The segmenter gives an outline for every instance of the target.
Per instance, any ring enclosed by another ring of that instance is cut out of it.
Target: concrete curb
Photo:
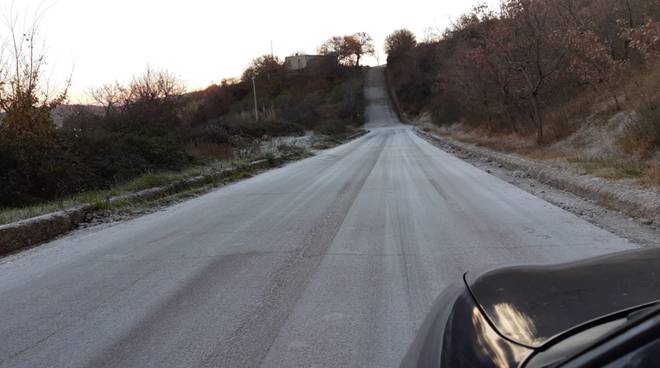
[[[369,133],[370,133],[370,131],[365,129],[363,129],[358,132],[348,136],[347,138],[346,136],[346,141],[348,142],[363,136]]]
[[[93,205],[89,204],[75,207],[0,226],[0,256],[25,248],[45,242],[75,229],[91,214],[99,210]],[[121,201],[138,199],[151,200],[180,192],[186,189],[204,185],[220,179],[226,178],[239,171],[241,167],[237,167],[208,174],[185,179],[160,187],[152,188],[133,193],[126,194],[108,198],[107,203],[116,203]],[[278,162],[273,162],[264,159],[247,164],[247,168],[259,170],[276,166]]]
[[[592,200],[604,207],[624,213],[630,217],[642,218],[652,221],[656,224],[660,224],[660,197],[657,193],[634,188],[588,175],[581,175],[570,170],[552,167],[513,155],[496,152],[488,149],[460,142],[425,132],[418,129],[416,131],[420,136],[437,142],[457,151],[478,156],[484,157],[500,164],[507,169],[523,171],[531,177],[539,181],[559,189],[567,191],[584,198]]]

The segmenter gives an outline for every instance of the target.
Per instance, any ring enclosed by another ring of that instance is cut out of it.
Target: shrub
[[[33,139],[24,138],[19,140],[11,139],[4,135],[0,142],[0,180],[3,184],[0,188],[0,206],[15,206],[29,203],[33,203],[42,199],[50,199],[69,194],[83,187],[88,174],[75,151],[75,146],[71,146],[67,141],[55,135],[48,137],[40,137]]]
[[[161,137],[148,137],[132,134],[111,134],[98,137],[86,137],[80,141],[82,162],[94,173],[93,185],[105,188],[113,184],[131,179],[149,171],[166,170],[179,170],[191,164],[193,159],[182,151],[173,139]]]
[[[172,139],[160,137],[150,137],[128,134],[101,134],[91,136],[69,131],[57,131],[49,140],[29,141],[8,140],[6,135],[0,138],[0,180],[3,184],[0,188],[0,207],[14,207],[69,196],[83,191],[108,188],[114,184],[132,179],[150,171],[171,170],[180,170],[188,166],[193,162],[191,157],[184,153]]]
[[[318,120],[319,116],[318,108],[323,104],[323,98],[317,93],[311,93],[303,96],[301,100],[291,100],[282,110],[282,117],[287,120],[295,123],[309,129],[313,128]]]
[[[660,106],[655,102],[645,104],[638,112],[640,118],[636,121],[627,125],[619,141],[620,145],[626,152],[644,155],[648,155],[656,150],[660,147]]]
[[[348,129],[347,130],[349,123],[345,120],[335,119],[330,120],[326,120],[321,123],[317,129],[319,133],[327,135],[338,135],[346,133]]]
[[[289,158],[302,157],[307,156],[308,152],[305,148],[300,146],[287,144],[282,144],[277,147],[278,151],[282,154],[289,157]]]
[[[259,139],[265,136],[275,136],[296,135],[300,135],[304,134],[304,130],[299,125],[283,120],[262,120],[258,121],[252,120],[244,121],[234,118],[227,122],[227,127],[231,134],[249,137]]]

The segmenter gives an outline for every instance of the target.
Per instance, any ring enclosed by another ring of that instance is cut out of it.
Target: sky
[[[382,47],[385,37],[398,28],[409,28],[422,40],[429,31],[440,33],[454,20],[478,3],[486,3],[492,6],[499,4],[499,0],[476,1],[419,0],[391,1],[334,0],[321,2],[292,0],[230,0],[0,0],[0,11],[5,14],[13,12],[28,20],[39,10],[42,14],[39,29],[46,51],[49,73],[54,84],[62,83],[71,75],[70,103],[88,102],[87,93],[91,88],[116,81],[125,82],[149,66],[169,71],[185,82],[189,90],[200,89],[226,78],[238,77],[253,58],[271,53],[271,41],[274,54],[281,58],[299,51],[315,53],[318,46],[333,35],[341,35],[364,31],[372,36],[380,56],[380,62],[385,63]],[[373,66],[378,62],[374,57],[366,61]]]

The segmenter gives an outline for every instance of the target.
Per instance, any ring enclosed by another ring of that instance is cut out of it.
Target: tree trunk
[[[632,12],[632,8],[629,0],[626,0],[625,3],[628,19],[628,26],[630,29],[634,28],[634,24]],[[624,40],[624,60],[628,60],[630,56],[630,40]]]
[[[538,96],[536,94],[532,94],[532,103],[534,119],[536,120],[537,130],[537,145],[543,145],[544,142],[543,121],[538,100]]]
[[[620,111],[622,110],[621,105],[619,101],[618,97],[616,93],[613,93],[612,96],[614,100],[615,104],[616,111]]]

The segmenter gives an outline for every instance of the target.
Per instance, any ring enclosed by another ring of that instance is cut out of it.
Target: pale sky
[[[126,81],[149,65],[170,71],[183,80],[190,90],[202,88],[226,78],[238,77],[253,58],[270,53],[272,40],[275,55],[282,58],[297,51],[315,53],[318,46],[332,36],[365,31],[372,36],[381,55],[384,38],[394,30],[405,27],[416,33],[419,39],[423,39],[426,30],[432,28],[440,32],[452,21],[480,1],[496,6],[500,0],[475,1],[439,0],[374,1],[338,0],[320,2],[293,0],[268,1],[254,0],[224,1],[194,0],[0,0],[0,10],[6,14],[12,5],[16,13],[31,14],[38,8],[46,8],[40,30],[47,46],[47,58],[55,80],[63,80],[74,68],[70,102],[80,102],[90,88],[114,81]],[[368,64],[376,64],[375,60],[368,60]]]

